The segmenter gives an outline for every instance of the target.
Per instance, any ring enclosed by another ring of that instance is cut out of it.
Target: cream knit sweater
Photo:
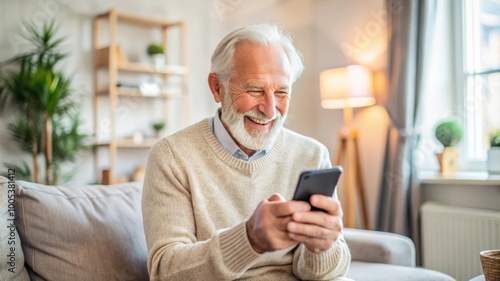
[[[245,223],[260,202],[278,192],[286,199],[291,199],[301,170],[330,167],[328,150],[316,141],[283,128],[270,153],[254,161],[248,162],[234,158],[218,143],[206,119],[160,141],[152,148],[148,160],[142,200],[144,224],[149,254],[148,265],[151,280],[231,280],[235,279],[254,280],[334,280],[344,275],[349,268],[350,254],[342,235],[327,252],[317,254],[310,252],[302,244],[283,250],[259,254],[253,250],[247,237]]]

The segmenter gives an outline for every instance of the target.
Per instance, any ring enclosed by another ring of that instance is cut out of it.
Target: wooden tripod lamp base
[[[347,227],[352,228],[356,227],[357,201],[358,196],[360,200],[360,204],[362,224],[363,229],[370,229],[368,217],[367,205],[364,188],[361,165],[359,158],[358,137],[358,131],[347,128],[343,128],[338,134],[339,138],[337,147],[337,151],[335,161],[335,165],[341,165],[344,169],[344,180],[345,200],[343,208],[344,209],[345,225]]]

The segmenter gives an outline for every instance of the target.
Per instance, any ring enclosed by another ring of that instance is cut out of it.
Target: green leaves
[[[164,48],[163,46],[159,44],[152,43],[148,45],[146,51],[149,56],[155,55],[158,54],[164,54]]]
[[[57,183],[59,178],[64,177],[61,173],[61,168],[64,163],[76,161],[77,152],[85,148],[89,136],[78,131],[80,124],[79,116],[77,111],[78,106],[72,98],[73,92],[70,79],[57,69],[58,63],[68,55],[59,50],[66,37],[56,37],[56,26],[53,21],[43,25],[41,29],[28,22],[24,22],[25,32],[22,36],[32,43],[33,49],[28,52],[16,56],[0,65],[10,67],[0,77],[0,81],[3,85],[0,95],[0,106],[10,105],[18,110],[17,120],[8,125],[9,132],[21,149],[32,154],[35,180],[39,178],[37,173],[38,169],[37,155],[44,149],[46,183],[51,184]],[[24,163],[23,170],[29,166]]]
[[[451,120],[446,120],[439,123],[435,130],[435,135],[438,141],[442,143],[444,147],[453,147],[462,139],[463,135],[463,130],[461,125],[455,119],[449,119]]]
[[[31,181],[32,179],[32,175],[30,167],[24,160],[21,165],[14,164],[10,163],[4,163],[4,165],[10,169],[15,169],[16,172],[15,175],[16,180],[20,180]]]
[[[489,134],[490,146],[493,147],[500,147],[500,129],[494,129],[496,130],[492,130]]]
[[[41,119],[30,119],[22,117],[18,117],[14,122],[8,124],[7,128],[10,134],[12,139],[16,142],[23,151],[30,153],[32,152],[32,141],[35,140],[37,144],[37,147],[41,147],[41,140],[42,126]]]
[[[49,117],[53,117],[58,112],[63,113],[71,108],[70,104],[71,88],[70,81],[64,77],[61,72],[55,72],[51,69],[47,69],[44,67],[40,67],[35,72],[31,81],[33,90],[39,93],[34,99],[36,109],[41,112],[47,113]]]

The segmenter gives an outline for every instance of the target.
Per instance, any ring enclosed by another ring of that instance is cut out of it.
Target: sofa
[[[0,280],[120,280],[148,280],[147,262],[147,249],[143,230],[141,206],[141,197],[142,183],[136,182],[101,186],[97,185],[77,186],[49,186],[0,177],[0,270]],[[351,250],[353,260],[347,277],[356,280],[455,280],[445,274],[430,270],[415,267],[415,250],[411,240],[400,235],[355,229],[345,229],[345,237]]]

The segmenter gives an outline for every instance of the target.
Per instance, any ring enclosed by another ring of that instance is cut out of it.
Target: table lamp
[[[360,196],[361,217],[363,221],[363,228],[369,229],[367,207],[362,177],[361,165],[359,159],[359,152],[357,139],[358,133],[352,126],[353,112],[353,108],[369,106],[374,104],[372,76],[371,71],[365,67],[358,65],[348,65],[350,66],[329,69],[325,70],[320,73],[320,82],[321,106],[326,109],[343,109],[344,121],[344,125],[338,134],[339,138],[334,164],[344,166],[344,180],[345,196],[344,211],[346,219],[345,226],[351,228],[356,226],[356,192]]]

